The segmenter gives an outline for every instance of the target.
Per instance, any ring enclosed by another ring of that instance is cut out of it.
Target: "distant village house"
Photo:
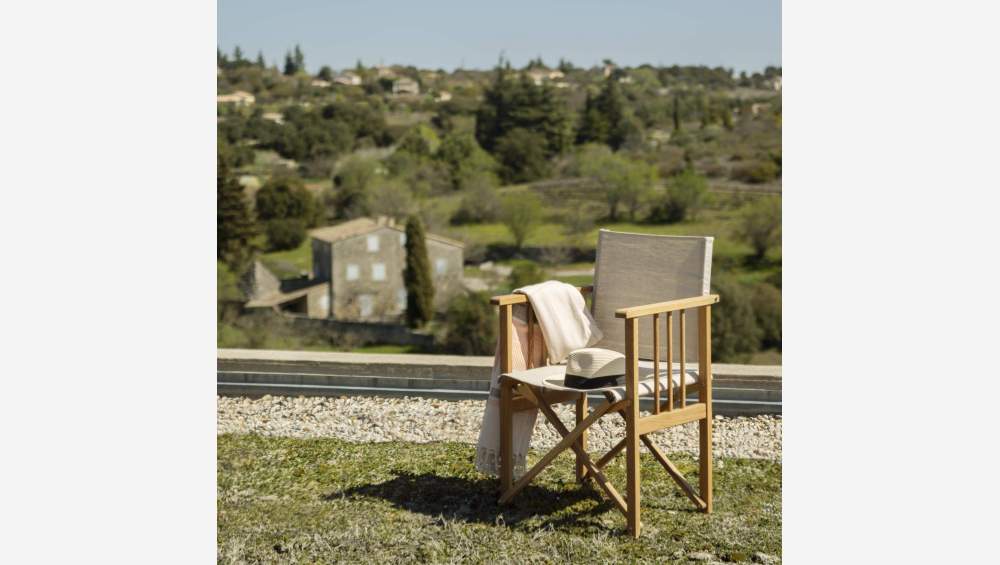
[[[246,306],[250,308],[274,308],[315,318],[371,322],[396,322],[405,314],[407,298],[403,277],[405,262],[405,229],[387,218],[361,218],[311,231],[312,273],[307,280],[280,281],[261,264],[256,264],[251,274],[251,299]],[[427,251],[435,289],[435,309],[442,310],[462,289],[464,244],[429,232],[426,236]]]
[[[231,104],[238,107],[253,105],[255,102],[255,98],[253,94],[243,91],[237,91],[229,94],[217,95],[217,103],[222,104]]]
[[[420,89],[419,84],[415,80],[405,77],[396,79],[393,83],[392,90],[393,95],[419,95]]]
[[[362,84],[362,78],[357,74],[351,71],[347,71],[334,78],[334,83],[349,86],[358,86]]]

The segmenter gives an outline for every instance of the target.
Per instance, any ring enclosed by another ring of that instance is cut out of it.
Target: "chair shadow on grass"
[[[373,498],[385,500],[401,509],[434,517],[442,516],[446,521],[460,521],[472,523],[516,525],[528,518],[542,518],[542,526],[556,527],[570,525],[610,530],[597,519],[608,511],[617,512],[611,502],[589,483],[582,485],[572,484],[567,490],[555,490],[535,485],[528,485],[507,505],[498,505],[497,481],[493,479],[475,479],[437,475],[429,473],[415,474],[406,471],[396,470],[392,479],[376,484],[361,485],[323,495],[324,501],[358,498]],[[560,516],[560,511],[586,500],[596,502],[585,510],[575,510]]]

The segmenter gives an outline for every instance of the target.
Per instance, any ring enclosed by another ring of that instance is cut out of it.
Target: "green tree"
[[[530,130],[522,128],[514,128],[496,141],[495,153],[501,164],[501,178],[508,183],[528,182],[546,177],[549,172],[549,163],[546,156],[545,141],[543,136]]]
[[[234,177],[230,174],[228,164],[223,156],[219,155],[217,159],[217,259],[230,267],[234,272],[241,273],[248,267],[255,251],[253,240],[258,235],[259,230],[244,195],[242,188]]]
[[[333,208],[331,216],[339,218],[353,218],[368,215],[370,211],[370,196],[369,187],[376,179],[378,175],[378,164],[373,160],[355,156],[348,159],[343,163],[333,179],[333,189],[332,196],[329,200]]]
[[[510,232],[514,239],[516,248],[521,249],[525,241],[538,227],[542,218],[541,208],[542,204],[539,198],[532,192],[523,192],[525,193],[509,194],[503,198],[502,203],[501,219]]]
[[[606,144],[608,139],[608,132],[609,126],[606,118],[598,106],[597,99],[588,92],[585,101],[584,107],[577,134],[577,143],[597,143]]]
[[[304,55],[298,44],[295,45],[293,57],[296,71],[296,73],[305,71]]]
[[[771,284],[761,283],[754,286],[752,297],[752,304],[756,319],[757,325],[761,332],[762,348],[776,348],[781,351],[782,315],[781,292]]]
[[[676,94],[673,98],[672,117],[673,123],[673,127],[674,131],[680,131],[682,128],[681,124],[680,107],[679,98]]]
[[[519,176],[527,176],[516,164],[503,161],[505,156],[519,156],[511,151],[509,139],[505,145],[506,153],[502,154],[497,151],[503,139],[508,138],[514,130],[522,129],[541,137],[542,157],[547,159],[566,150],[571,142],[571,125],[565,104],[550,85],[536,85],[525,75],[515,80],[509,62],[501,60],[496,69],[496,78],[484,93],[484,98],[476,113],[475,138],[483,148],[496,156],[507,171],[516,171]]]
[[[472,180],[480,178],[484,175],[493,175],[496,169],[496,163],[489,154],[480,147],[473,136],[467,133],[450,133],[443,138],[435,156],[446,168],[453,189],[466,189]]]
[[[406,322],[409,327],[416,328],[428,322],[433,316],[433,303],[434,291],[426,245],[424,228],[419,216],[413,215],[408,219],[405,230],[406,238],[406,262],[403,275],[407,296]]]
[[[305,239],[307,228],[315,225],[322,219],[320,207],[314,196],[305,188],[300,179],[290,176],[280,176],[270,179],[256,194],[256,207],[258,215],[264,223],[270,250],[282,250],[295,248]]]
[[[752,353],[758,351],[762,333],[757,326],[751,295],[745,285],[728,276],[722,277],[717,276],[712,282],[713,292],[720,295],[720,303],[711,309],[712,345],[713,358],[721,362],[742,362]]]
[[[292,76],[296,74],[297,70],[293,56],[290,52],[286,52],[284,60],[283,74],[286,76]]]
[[[239,278],[235,275],[227,264],[221,261],[217,261],[217,321],[222,322],[227,322],[231,321],[235,318],[244,299],[244,295],[239,286]]]
[[[403,179],[397,178],[378,178],[372,184],[369,190],[370,197],[368,206],[370,214],[387,216],[401,220],[414,212],[416,205],[412,191]]]
[[[672,177],[668,183],[666,196],[662,203],[654,208],[650,218],[652,221],[670,223],[675,223],[694,218],[697,212],[704,204],[708,196],[708,184],[706,179],[691,168],[687,168],[680,173]]]
[[[598,106],[607,124],[607,144],[617,151],[625,142],[629,128],[626,118],[624,101],[617,78],[613,74],[606,78],[603,90],[598,101]]]
[[[333,72],[330,66],[325,65],[320,68],[316,78],[327,81],[333,81]]]
[[[245,59],[241,48],[237,44],[234,48],[233,58],[235,67],[239,67],[244,66],[247,61]]]
[[[495,309],[489,304],[489,295],[483,292],[475,293],[470,292],[458,296],[450,301],[446,312],[443,345],[444,350],[458,355],[487,355],[493,353],[496,345],[496,330],[497,326]]]
[[[606,146],[590,145],[584,147],[577,156],[579,172],[593,181],[595,189],[607,201],[609,221],[618,221],[620,208],[625,207],[629,212],[630,219],[634,220],[640,206],[645,198],[650,192],[657,179],[656,168],[643,162],[630,159],[620,154],[611,152]]]
[[[409,153],[419,159],[429,159],[434,155],[441,143],[440,139],[434,130],[426,124],[419,124],[411,128],[400,140],[396,150]]]
[[[451,219],[451,224],[462,224],[488,222],[496,221],[500,216],[501,203],[496,190],[496,178],[486,173],[482,173],[468,178],[463,189],[464,194],[457,210]]]
[[[756,199],[743,209],[737,229],[738,235],[753,247],[752,261],[759,263],[763,260],[769,248],[780,243],[781,235],[781,197],[763,196]]]
[[[258,52],[255,64],[261,69],[265,69],[266,68],[266,64],[262,51],[258,51]]]

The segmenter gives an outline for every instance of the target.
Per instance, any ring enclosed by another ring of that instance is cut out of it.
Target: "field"
[[[507,507],[496,506],[496,483],[473,470],[471,445],[448,443],[392,443],[356,444],[330,439],[297,440],[246,435],[218,436],[218,562],[507,562],[682,563],[706,553],[716,560],[778,562],[781,554],[781,463],[767,461],[716,458],[715,512],[708,516],[697,511],[651,457],[643,460],[643,535],[635,542],[624,533],[624,516],[597,491],[574,483],[572,458],[563,455]],[[697,463],[687,455],[671,457],[682,472],[697,484]],[[609,479],[617,485],[624,485],[624,462],[620,459],[608,467]]]
[[[780,269],[781,259],[780,246],[769,251],[766,261],[760,265],[748,265],[751,248],[733,234],[740,211],[751,200],[757,198],[780,198],[780,194],[750,194],[722,192],[711,192],[711,202],[695,219],[673,224],[659,224],[623,221],[613,222],[597,220],[592,227],[579,234],[570,234],[566,227],[566,218],[580,207],[593,204],[573,199],[567,199],[535,189],[543,198],[545,219],[526,240],[525,247],[556,248],[566,247],[595,248],[599,229],[663,235],[701,235],[714,237],[713,260],[717,267],[737,275],[745,282],[751,283],[766,279]],[[483,223],[458,226],[443,224],[432,228],[435,232],[464,241],[469,247],[512,246],[515,241],[503,223]],[[293,277],[311,270],[311,249],[308,239],[295,249],[263,254],[262,261],[280,277]],[[432,205],[440,216],[450,216],[458,205],[458,196],[436,198]],[[594,265],[587,263],[557,263],[546,265],[547,271],[575,271],[592,270]],[[553,278],[576,284],[588,284],[593,279],[588,276],[555,276]],[[500,194],[509,194],[534,189],[521,185],[500,189]],[[466,276],[479,276],[474,264],[466,269]]]

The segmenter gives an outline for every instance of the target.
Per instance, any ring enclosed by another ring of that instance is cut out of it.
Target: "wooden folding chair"
[[[605,337],[595,346],[620,351],[626,356],[625,385],[604,390],[605,402],[590,409],[587,394],[552,385],[565,374],[565,365],[549,365],[512,372],[512,307],[516,304],[527,304],[529,334],[537,330],[526,295],[515,294],[493,297],[491,303],[499,306],[501,362],[501,504],[507,503],[562,452],[569,449],[575,453],[577,480],[594,480],[625,515],[630,534],[637,538],[640,533],[640,484],[639,445],[641,441],[699,510],[712,512],[711,306],[719,301],[719,296],[708,294],[711,268],[712,238],[644,235],[600,230],[593,287],[580,287],[580,292],[593,294],[592,312]],[[512,461],[512,417],[515,412],[538,408],[563,439],[515,482]],[[699,421],[699,490],[695,490],[649,437],[651,432],[693,421]],[[606,414],[625,418],[626,436],[595,462],[587,451],[587,429]],[[625,450],[627,485],[623,498],[602,471],[621,451]],[[570,400],[576,403],[575,428],[568,431],[550,406]],[[652,396],[652,415],[639,417],[639,398]],[[697,325],[688,324],[686,311],[697,309]],[[688,402],[688,387],[697,390],[697,402]],[[640,328],[651,340],[640,345]],[[697,372],[689,370],[691,362],[697,362]]]

